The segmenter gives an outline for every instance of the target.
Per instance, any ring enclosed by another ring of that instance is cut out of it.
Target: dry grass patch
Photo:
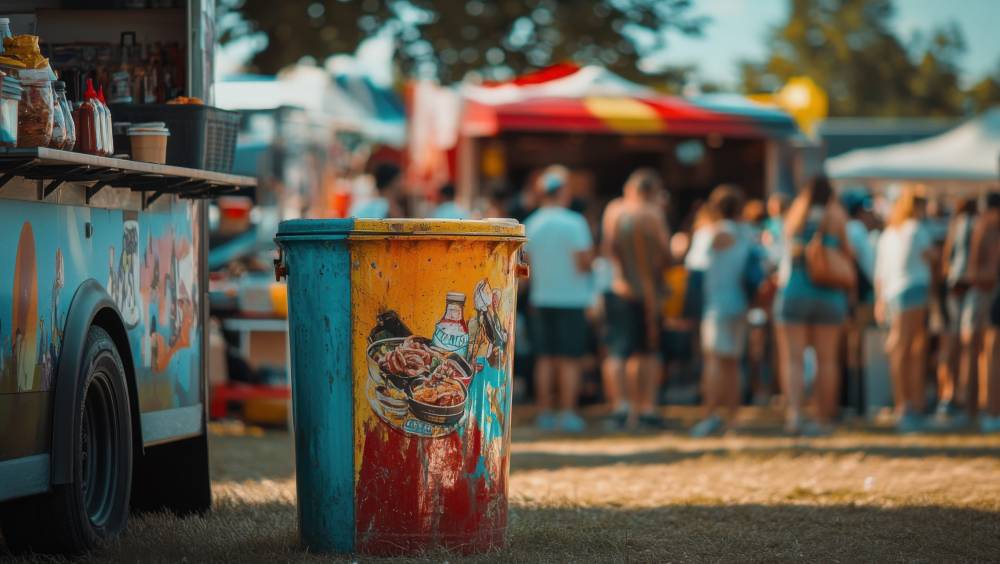
[[[400,562],[616,562],[817,560],[834,562],[875,561],[994,561],[1000,554],[1000,437],[957,435],[899,437],[867,430],[851,430],[823,439],[796,440],[765,434],[694,441],[675,433],[635,436],[550,437],[519,428],[515,433],[510,490],[511,507],[510,546],[501,552],[468,558],[439,552]],[[136,516],[122,540],[89,556],[85,561],[218,561],[223,562],[328,560],[332,558],[304,553],[296,538],[295,486],[290,441],[287,433],[258,431],[230,425],[213,428],[212,446],[215,510],[205,517],[181,520],[168,515]]]

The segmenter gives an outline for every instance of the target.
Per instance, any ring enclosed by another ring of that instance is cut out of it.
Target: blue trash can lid
[[[356,237],[384,237],[389,238],[397,236],[408,237],[418,236],[435,237],[471,237],[523,239],[525,235],[524,226],[513,219],[455,220],[446,219],[297,219],[280,222],[276,241],[312,239],[332,240]]]

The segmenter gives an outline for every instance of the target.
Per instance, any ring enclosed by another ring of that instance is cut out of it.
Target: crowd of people
[[[601,392],[610,409],[604,424],[609,429],[664,428],[659,391],[681,355],[694,359],[700,371],[703,417],[688,430],[695,437],[717,434],[738,426],[737,415],[748,395],[757,403],[773,393],[784,407],[784,430],[791,435],[828,434],[847,414],[866,415],[865,379],[878,377],[868,366],[879,354],[887,358],[895,425],[900,432],[964,428],[976,423],[983,432],[1000,432],[1000,191],[961,199],[931,198],[926,187],[905,184],[876,197],[859,188],[837,192],[825,176],[814,177],[794,198],[780,194],[749,202],[738,185],[718,185],[672,233],[667,220],[671,197],[656,171],[644,168],[632,172],[619,196],[606,204],[600,222],[587,221],[570,191],[570,170],[554,164],[539,173],[514,202],[495,193],[485,200],[482,217],[514,216],[523,219],[528,237],[525,252],[533,273],[523,300],[527,321],[517,340],[535,356],[532,381],[539,429],[578,433],[587,427],[577,408],[585,357],[600,357]],[[434,217],[467,218],[475,215],[455,203],[454,187],[445,186]],[[399,175],[383,170],[375,175],[379,194],[392,192]],[[390,211],[391,198],[374,210],[358,209],[354,215]]]

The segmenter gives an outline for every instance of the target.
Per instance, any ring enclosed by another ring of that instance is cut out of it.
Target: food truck
[[[205,511],[211,504],[206,432],[206,199],[252,186],[254,180],[225,172],[225,165],[180,166],[130,160],[127,146],[116,146],[113,158],[44,146],[0,148],[0,525],[9,551],[82,552],[122,532],[131,510],[168,510],[181,514]],[[126,72],[125,91],[135,85],[146,115],[173,111],[159,101],[171,96],[197,97],[211,104],[211,78],[213,6],[211,0],[137,2],[52,0],[3,3],[13,33],[39,36],[41,51],[72,93],[85,77],[106,86],[116,72]],[[169,122],[172,143],[193,147],[182,128]],[[210,115],[215,109],[207,105],[174,112]],[[130,32],[130,49],[119,48],[119,38]]]

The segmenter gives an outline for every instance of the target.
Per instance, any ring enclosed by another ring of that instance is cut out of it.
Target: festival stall
[[[840,184],[865,184],[876,190],[899,181],[912,181],[924,183],[934,190],[945,190],[949,192],[980,193],[995,186],[1000,172],[1000,108],[995,108],[940,135],[919,141],[895,144],[882,147],[856,150],[826,161],[826,170]]]
[[[600,67],[562,64],[506,82],[477,85],[466,84],[451,90],[420,82],[410,90],[410,181],[432,188],[447,177],[457,180],[460,196],[469,203],[481,195],[483,187],[501,182],[520,189],[539,167],[558,162],[587,173],[583,195],[602,201],[616,196],[629,172],[640,166],[650,166],[662,173],[679,207],[684,208],[721,182],[739,183],[751,196],[760,197],[771,191],[792,191],[795,183],[795,147],[803,138],[793,119],[782,111],[737,96],[713,95],[690,98],[668,96],[628,81]]]

